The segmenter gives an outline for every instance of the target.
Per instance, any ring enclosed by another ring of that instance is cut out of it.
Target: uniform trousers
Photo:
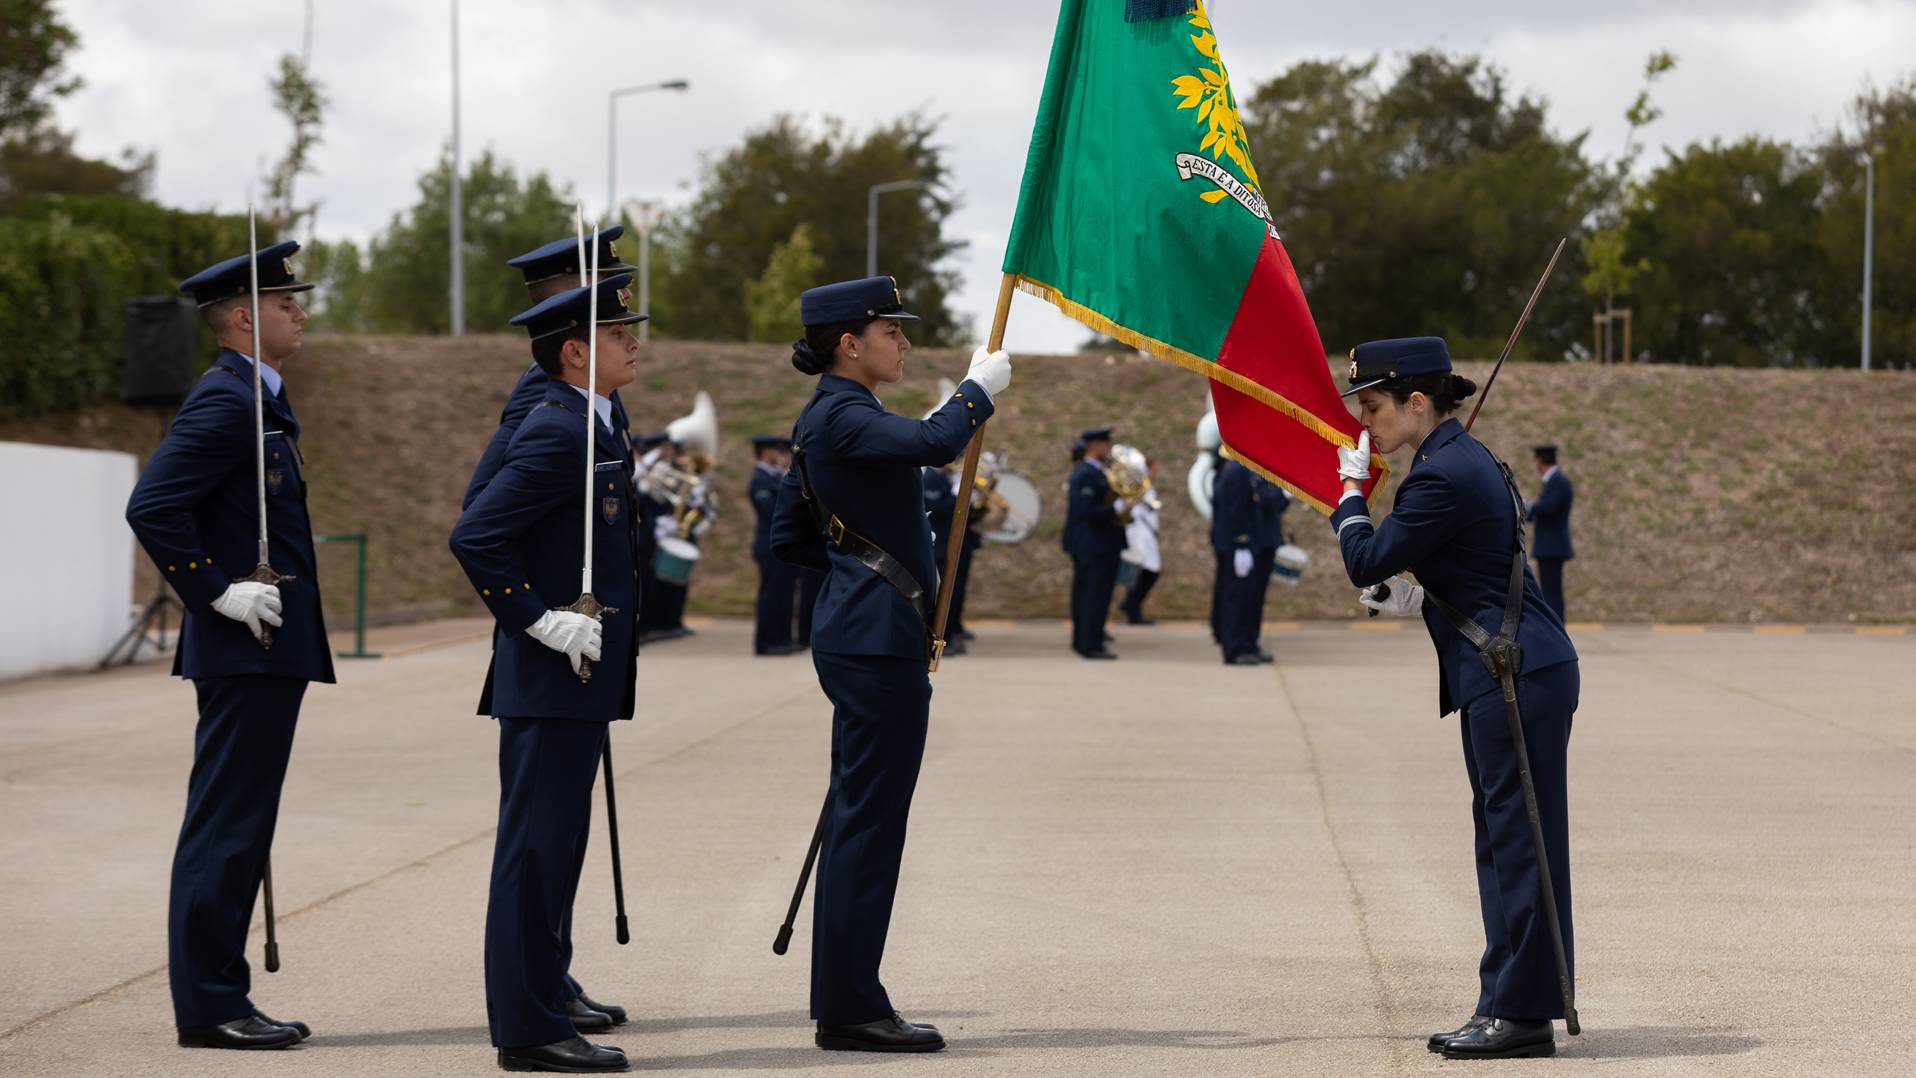
[[[1560,621],[1565,620],[1565,606],[1563,590],[1563,569],[1565,559],[1538,557],[1536,561],[1536,574],[1539,588],[1546,605],[1556,612]]]
[[[964,630],[964,607],[972,561],[976,548],[968,542],[961,546],[960,558],[947,622],[947,639],[952,639]],[[940,554],[937,563],[940,573],[945,568],[944,554]]]
[[[1160,576],[1159,572],[1142,568],[1136,579],[1127,590],[1122,606],[1131,622],[1144,620],[1143,604]]]
[[[487,1011],[492,1043],[499,1048],[522,1048],[550,1044],[576,1035],[565,1005],[578,994],[578,985],[569,979],[571,910],[577,890],[590,823],[593,787],[608,734],[607,722],[564,719],[501,718],[499,768],[501,789],[499,823],[492,868],[485,931],[485,976]]]
[[[754,647],[755,653],[764,654],[768,648],[790,644],[792,640],[794,598],[798,583],[796,568],[776,557],[755,558],[759,572],[759,588],[757,596]]]
[[[1218,551],[1214,546],[1214,576],[1210,614],[1211,633],[1215,643],[1224,644],[1229,606],[1229,587],[1234,578],[1233,551]]]
[[[169,978],[177,1027],[192,1028],[221,1024],[251,1014],[250,969],[244,953],[249,925],[273,839],[281,793],[306,680],[282,677],[240,676],[195,680],[199,714],[184,817],[171,870],[168,915]]]
[[[1107,553],[1074,554],[1073,592],[1074,596],[1072,646],[1081,655],[1103,649],[1105,631],[1120,558],[1118,550]]]
[[[1502,693],[1493,691],[1468,702],[1461,717],[1464,758],[1471,786],[1477,875],[1486,945],[1481,961],[1477,1013],[1511,1020],[1544,1020],[1564,1017],[1553,944],[1542,904],[1541,880]],[[1575,984],[1566,780],[1567,745],[1579,693],[1579,665],[1569,661],[1526,674],[1518,680],[1518,699],[1566,952]]]
[[[888,1017],[895,1011],[879,977],[905,843],[908,815],[926,744],[931,687],[923,659],[812,652],[822,689],[833,704],[829,806],[817,865],[812,946],[810,1014],[815,1021],[830,1024],[857,1024]]]

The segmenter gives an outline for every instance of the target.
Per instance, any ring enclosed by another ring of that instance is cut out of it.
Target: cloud
[[[870,127],[915,107],[939,118],[963,205],[952,226],[970,244],[957,263],[966,283],[956,302],[982,326],[987,323],[1057,9],[1049,4],[900,4],[892,0],[740,0],[700,5],[661,2],[462,0],[462,136],[468,157],[489,146],[523,171],[547,171],[598,209],[606,195],[606,94],[616,87],[680,77],[692,80],[690,93],[626,97],[619,107],[619,197],[684,201],[702,155],[724,148],[780,110]],[[1467,6],[1405,2],[1281,6],[1264,0],[1210,0],[1226,57],[1242,91],[1306,57],[1386,55],[1432,46],[1484,54],[1509,72],[1513,88],[1547,98],[1560,131],[1590,130],[1594,153],[1616,153],[1644,58],[1658,47],[1677,51],[1682,65],[1657,90],[1667,117],[1648,133],[1650,146],[1753,133],[1800,140],[1835,124],[1865,79],[1885,84],[1911,71],[1905,45],[1916,38],[1916,4],[1833,0],[1692,0],[1679,10],[1655,0],[1621,0],[1605,5],[1486,0]],[[208,0],[65,0],[61,10],[82,38],[72,66],[88,84],[60,109],[84,151],[105,156],[129,145],[159,150],[155,195],[171,205],[238,209],[262,163],[282,153],[288,133],[265,90],[279,55],[300,48],[303,8],[298,4],[234,5]],[[366,237],[414,200],[417,180],[450,137],[449,4],[330,0],[317,6],[312,63],[332,99],[317,167],[300,195],[322,199],[321,235]],[[1087,332],[1040,304],[1018,304],[1008,340],[1018,349],[1070,350]]]

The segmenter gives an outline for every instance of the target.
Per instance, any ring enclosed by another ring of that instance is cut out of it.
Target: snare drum
[[[1309,554],[1301,548],[1287,543],[1277,549],[1273,564],[1273,576],[1276,581],[1287,586],[1298,586],[1302,573],[1309,563]]]
[[[699,548],[688,541],[675,537],[665,537],[658,540],[658,549],[653,560],[653,572],[662,581],[682,586],[687,584],[693,568],[701,556]]]

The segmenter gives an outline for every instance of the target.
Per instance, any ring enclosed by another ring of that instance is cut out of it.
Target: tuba
[[[1187,481],[1187,493],[1197,512],[1208,522],[1213,519],[1213,488],[1218,467],[1218,452],[1222,443],[1215,412],[1209,410],[1197,423],[1195,441],[1199,452],[1188,474]]]
[[[1123,499],[1130,506],[1146,501],[1155,508],[1158,502],[1149,477],[1147,460],[1143,451],[1127,444],[1113,445],[1104,467],[1112,500]]]
[[[671,506],[679,540],[688,540],[705,534],[713,526],[719,510],[716,494],[712,489],[711,474],[718,457],[718,424],[715,406],[710,395],[701,390],[696,395],[692,412],[667,424],[666,432],[671,441],[682,449],[676,461],[651,460],[638,480],[641,491]]]

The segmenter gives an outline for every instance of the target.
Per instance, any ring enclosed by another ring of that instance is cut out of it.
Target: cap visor
[[[650,315],[634,312],[629,312],[625,314],[611,317],[599,318],[598,325],[618,325],[635,323],[648,320]]]
[[[1378,378],[1349,387],[1340,394],[1341,397],[1349,397],[1365,389],[1377,386],[1388,380],[1387,378]]]
[[[920,316],[901,309],[893,311],[881,311],[874,317],[884,319],[891,319],[901,321],[911,321],[920,320]]]

